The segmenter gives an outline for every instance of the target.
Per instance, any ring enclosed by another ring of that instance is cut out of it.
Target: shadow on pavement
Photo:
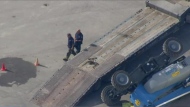
[[[40,64],[38,65],[45,68],[49,68],[47,66]]]
[[[28,62],[21,59],[22,58],[16,58],[10,57],[8,58],[4,58],[0,59],[0,65],[2,65],[4,63],[7,70],[5,71],[0,71],[0,86],[12,87],[15,83],[15,85],[20,85],[24,84],[31,78],[35,78],[36,76],[36,68],[33,64],[33,63]]]

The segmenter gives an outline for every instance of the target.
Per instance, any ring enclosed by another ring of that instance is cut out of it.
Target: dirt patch
[[[25,84],[30,78],[35,78],[36,76],[36,67],[32,63],[22,60],[22,58],[13,58],[9,57],[11,58],[6,58],[0,59],[0,65],[1,67],[4,63],[7,70],[5,71],[0,71],[0,86],[3,86],[10,87],[14,84],[19,85]]]

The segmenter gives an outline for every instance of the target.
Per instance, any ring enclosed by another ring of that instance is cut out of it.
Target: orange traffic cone
[[[1,71],[6,71],[6,68],[4,62],[2,65]]]
[[[34,64],[35,66],[39,66],[38,58],[37,58],[35,63]]]

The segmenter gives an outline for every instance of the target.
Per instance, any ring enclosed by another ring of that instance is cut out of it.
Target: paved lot
[[[52,76],[54,72],[61,68],[64,63],[62,59],[65,55],[67,51],[67,40],[66,35],[69,31],[73,35],[80,28],[84,35],[84,43],[82,47],[84,48],[120,23],[124,20],[132,15],[137,11],[145,6],[144,0],[134,1],[70,1],[47,1],[0,1],[0,47],[1,51],[0,58],[0,66],[4,63],[8,70],[0,73],[0,106],[29,107],[36,107],[32,104],[29,101],[37,90]],[[38,57],[41,66],[35,67],[34,63]],[[99,104],[93,104],[88,106],[94,106]]]

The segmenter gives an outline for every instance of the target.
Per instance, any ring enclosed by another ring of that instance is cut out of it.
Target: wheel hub
[[[117,73],[116,79],[117,83],[121,85],[127,85],[129,80],[127,75],[123,73],[119,73],[118,75]]]
[[[168,43],[168,47],[169,47],[171,51],[175,52],[179,52],[181,50],[181,46],[180,45],[177,41],[173,40],[172,40]]]
[[[122,82],[126,81],[125,80],[125,79],[121,77],[120,80]]]
[[[111,99],[116,99],[117,97],[118,96],[114,94],[116,93],[112,90],[108,91],[108,94]]]

